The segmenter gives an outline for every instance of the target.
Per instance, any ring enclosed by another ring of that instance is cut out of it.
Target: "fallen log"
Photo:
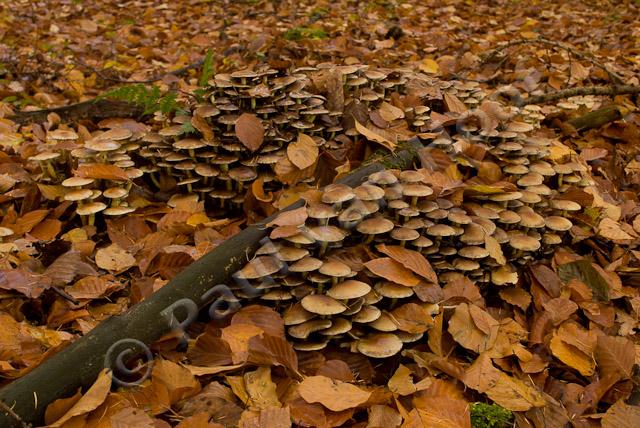
[[[61,118],[62,122],[68,123],[77,121],[88,118],[97,119],[102,119],[114,117],[138,117],[142,115],[145,109],[142,106],[120,100],[104,99],[93,99],[61,107],[31,111],[18,112],[8,118],[19,124],[36,123],[46,122],[48,114],[55,113]]]
[[[232,274],[241,268],[257,249],[261,240],[267,236],[268,231],[265,225],[279,214],[279,212],[259,223],[248,227],[195,262],[155,293],[123,314],[107,319],[87,334],[44,362],[27,374],[11,383],[0,390],[0,427],[22,427],[28,424],[42,425],[46,406],[57,399],[73,395],[80,387],[89,388],[105,365],[105,356],[118,341],[128,341],[129,345],[137,343],[150,344],[175,327],[175,318],[162,316],[170,306],[184,299],[194,302],[198,309],[206,308],[215,298],[203,298],[216,285],[228,283]],[[372,173],[387,168],[405,169],[412,165],[422,145],[416,137],[400,147],[398,152],[363,166],[337,181],[352,186],[357,186]],[[300,200],[282,211],[294,209],[304,205]]]

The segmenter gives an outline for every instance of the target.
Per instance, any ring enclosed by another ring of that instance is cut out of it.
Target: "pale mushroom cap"
[[[504,266],[491,272],[491,282],[496,285],[515,284],[518,280],[518,276],[517,271],[511,270],[508,266]]]
[[[332,318],[332,324],[329,328],[319,331],[319,334],[326,336],[334,336],[346,333],[352,329],[352,325],[351,321],[341,317]]]
[[[528,207],[522,207],[518,210],[518,214],[521,218],[520,224],[524,227],[533,228],[540,228],[545,226],[545,221],[543,217],[538,214],[532,209]]]
[[[61,184],[65,187],[78,187],[90,184],[94,182],[95,180],[91,178],[77,177],[72,177],[65,179]]]
[[[95,214],[107,208],[106,204],[105,204],[101,202],[93,202],[88,204],[87,204],[77,208],[76,211],[79,215],[90,215]]]
[[[427,233],[432,236],[441,237],[452,236],[456,234],[456,230],[452,227],[448,225],[442,224],[436,224],[427,228]]]
[[[530,186],[539,185],[544,182],[544,178],[541,174],[534,172],[530,172],[521,177],[517,181],[518,186],[526,187]]]
[[[192,150],[204,147],[206,146],[205,142],[201,140],[192,138],[186,138],[173,143],[173,147],[177,149],[188,150]]]
[[[43,152],[29,158],[30,160],[41,161],[45,161],[55,159],[61,156],[61,154],[56,152]]]
[[[399,227],[401,228],[396,228],[391,231],[390,236],[394,239],[400,241],[411,241],[416,239],[420,237],[419,232],[413,229],[408,228],[404,227]]]
[[[490,200],[498,202],[503,202],[507,201],[516,200],[522,197],[522,193],[517,191],[513,191],[515,192],[507,192],[490,195],[489,198]]]
[[[418,184],[403,184],[403,195],[411,197],[424,197],[429,196],[433,194],[432,188],[426,185]]]
[[[123,215],[128,214],[135,211],[135,208],[130,207],[121,205],[121,206],[116,207],[112,207],[105,209],[103,213],[104,215],[115,216]]]
[[[309,251],[305,249],[293,247],[283,247],[276,251],[274,255],[280,260],[287,262],[292,262],[297,261],[303,258],[308,255],[309,255]]]
[[[398,330],[398,324],[390,314],[384,311],[383,310],[380,317],[373,321],[367,324],[367,326],[379,331],[390,332]]]
[[[304,297],[301,301],[303,308],[312,313],[320,315],[335,315],[344,312],[348,307],[331,297],[319,294],[312,294]]]
[[[66,193],[64,197],[64,200],[71,201],[80,201],[92,198],[93,192],[91,189],[77,189]]]
[[[314,271],[318,269],[323,265],[322,261],[316,258],[308,256],[299,260],[290,266],[289,267],[289,271],[294,272],[309,272]]]
[[[398,178],[394,174],[386,170],[382,170],[384,171],[379,171],[370,175],[368,179],[371,183],[382,185],[388,185],[393,184],[398,182]]]
[[[573,201],[561,199],[554,199],[550,201],[550,205],[552,208],[564,211],[577,211],[581,210],[581,205]]]
[[[412,288],[408,287],[388,281],[384,281],[377,284],[374,288],[376,292],[384,297],[389,298],[406,298],[412,296],[414,293]]]
[[[14,231],[11,229],[7,227],[0,227],[0,237],[4,237],[9,236],[14,234]]]
[[[372,305],[365,305],[353,316],[352,321],[360,323],[367,323],[372,322],[379,318],[382,312],[376,307]]]
[[[350,275],[352,271],[350,267],[346,264],[337,260],[328,260],[323,263],[319,270],[320,273],[333,277],[345,277]]]
[[[378,200],[384,197],[385,193],[384,189],[378,186],[370,184],[362,184],[354,189],[355,196],[359,199],[365,201],[373,201]]]
[[[506,224],[515,224],[520,222],[521,221],[521,217],[516,212],[509,210],[504,210],[499,213],[499,217],[498,221],[501,223]]]
[[[353,299],[365,296],[371,291],[371,287],[367,284],[363,282],[356,280],[347,280],[342,282],[335,285],[328,290],[326,294],[334,299],[343,300]]]
[[[367,219],[357,225],[357,231],[363,234],[371,235],[385,233],[391,231],[394,227],[394,223],[386,218],[380,217],[372,217],[374,218]]]
[[[402,350],[403,344],[401,340],[394,334],[388,333],[377,334],[371,335],[363,339],[358,340],[356,347],[357,351],[368,357],[375,358],[385,358],[393,356]]]
[[[283,314],[282,317],[285,325],[295,325],[303,323],[315,317],[315,314],[312,313],[303,308],[300,302],[298,302],[293,305],[287,308]]]
[[[458,254],[463,257],[471,259],[479,259],[484,258],[489,256],[489,251],[485,248],[477,246],[467,246],[458,250]]]
[[[534,251],[539,249],[541,245],[539,240],[529,236],[520,234],[510,237],[509,245],[518,250],[529,251]]]
[[[294,342],[292,347],[296,350],[301,351],[317,351],[326,348],[329,341],[329,338],[324,341],[318,342],[311,342],[307,341],[303,342]]]
[[[339,184],[335,184],[324,187],[325,189],[321,198],[322,202],[330,204],[336,203],[340,203],[348,201],[354,198],[355,194],[353,190],[349,187],[345,185]]]
[[[271,290],[260,296],[261,300],[274,301],[283,301],[292,299],[293,295],[289,291],[277,289],[273,289],[275,290]]]
[[[330,205],[322,203],[318,204],[308,205],[307,210],[308,216],[317,219],[327,219],[332,218],[337,216],[338,214],[334,208]]]
[[[287,329],[288,334],[295,338],[300,339],[305,339],[313,332],[326,329],[332,326],[332,321],[328,319],[314,319],[298,324],[292,326]]]
[[[452,264],[453,266],[456,270],[465,271],[471,271],[479,268],[480,267],[479,263],[473,260],[468,259],[464,258],[455,258]]]
[[[78,138],[78,134],[74,131],[70,130],[55,129],[57,130],[50,131],[47,133],[47,137],[54,140],[74,140]]]
[[[312,238],[319,242],[337,242],[341,241],[345,238],[346,232],[337,227],[333,226],[314,226],[316,227],[309,228],[308,232]]]
[[[559,216],[550,216],[545,219],[545,223],[548,228],[555,231],[566,231],[572,228],[573,225],[571,221],[563,217]]]
[[[122,198],[128,195],[128,191],[126,189],[119,187],[111,187],[113,188],[106,189],[103,193],[104,196],[111,199]]]

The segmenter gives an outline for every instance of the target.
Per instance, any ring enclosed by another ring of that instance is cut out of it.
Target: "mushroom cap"
[[[91,203],[81,206],[79,206],[76,210],[77,213],[82,216],[83,215],[90,215],[95,214],[98,212],[102,211],[107,208],[106,204],[105,204],[101,202],[91,202]]]
[[[104,210],[103,213],[104,215],[115,216],[123,215],[128,214],[135,211],[135,208],[127,206],[121,205],[120,206],[114,207],[110,207]]]
[[[292,326],[287,329],[288,334],[293,337],[299,339],[306,339],[312,333],[317,331],[326,329],[332,326],[332,320],[328,319],[314,319],[298,324]]]
[[[556,172],[552,165],[547,162],[543,161],[537,161],[528,166],[531,172],[535,172],[544,176],[555,176]]]
[[[93,139],[85,142],[84,147],[91,150],[101,152],[105,152],[118,150],[120,148],[120,144],[114,141],[101,139]]]
[[[412,241],[420,237],[419,231],[405,227],[398,227],[400,228],[395,228],[391,231],[390,236],[394,239],[400,241]]]
[[[489,256],[490,254],[486,248],[477,246],[466,246],[458,250],[458,255],[470,259],[481,259]]]
[[[392,315],[385,311],[382,311],[381,316],[375,320],[367,324],[367,326],[379,331],[390,332],[398,330],[399,325]]]
[[[95,180],[91,178],[79,177],[72,177],[65,179],[61,184],[65,187],[78,187],[90,184],[94,182]]]
[[[529,251],[534,251],[539,249],[541,245],[539,240],[533,237],[527,235],[521,234],[516,234],[518,235],[511,236],[509,240],[509,245],[514,248],[518,250]]]
[[[540,203],[542,199],[540,195],[530,191],[526,190],[525,190],[521,192],[523,195],[520,200],[522,202],[526,204],[535,204]]]
[[[293,247],[288,247],[284,246],[277,250],[274,254],[278,259],[287,262],[293,262],[298,261],[309,255],[309,251],[305,249]]]
[[[530,170],[527,166],[523,165],[506,165],[503,169],[504,172],[509,174],[516,175],[522,175],[527,174]]]
[[[315,257],[308,256],[299,260],[290,266],[289,267],[289,272],[310,272],[314,271],[318,269],[322,266],[322,261],[315,258]]]
[[[71,201],[79,201],[86,200],[91,198],[94,192],[90,189],[77,189],[67,192],[64,196],[64,200]]]
[[[265,277],[273,274],[281,270],[284,265],[284,263],[276,258],[269,256],[260,256],[254,258],[235,274],[235,276],[241,279],[255,279]]]
[[[361,281],[355,280],[347,280],[342,282],[335,285],[328,290],[326,294],[334,299],[343,300],[353,299],[365,296],[371,291],[371,287],[367,284]]]
[[[566,231],[572,228],[573,225],[571,221],[563,217],[559,216],[550,216],[545,219],[545,223],[548,228],[555,231]]]
[[[273,301],[279,301],[292,300],[293,296],[289,291],[280,289],[273,289],[261,295],[260,297],[262,300]]]
[[[56,152],[43,152],[29,158],[30,160],[41,161],[45,161],[55,159],[61,156],[61,154]]]
[[[565,211],[577,211],[581,210],[581,205],[571,200],[559,199],[552,199],[550,202],[550,206],[555,209]]]
[[[330,339],[326,339],[326,340],[318,342],[304,341],[306,342],[294,342],[292,346],[295,350],[302,351],[317,351],[326,348],[326,347]]]
[[[346,333],[352,329],[352,325],[351,321],[341,317],[332,318],[332,325],[324,330],[319,331],[319,334],[326,336],[334,336]]]
[[[383,281],[376,284],[374,288],[376,292],[384,297],[389,298],[404,298],[411,297],[414,293],[411,287],[407,287],[393,282],[387,281]]]
[[[341,184],[333,184],[325,187],[324,191],[321,198],[322,202],[330,204],[336,203],[340,203],[348,201],[354,198],[355,194],[353,190],[348,186]]]
[[[403,195],[411,197],[424,197],[429,196],[433,194],[433,189],[427,185],[410,183],[412,184],[403,184]]]
[[[78,134],[74,131],[70,130],[57,129],[52,131],[47,132],[47,137],[53,140],[74,140],[78,138]]]
[[[452,236],[456,234],[456,230],[452,227],[448,225],[442,224],[434,224],[436,225],[429,226],[426,231],[429,235],[439,237],[443,237]]]
[[[520,223],[523,227],[532,228],[540,228],[545,226],[545,221],[543,217],[538,214],[532,209],[526,206],[524,206],[518,209],[518,214],[521,218]]]
[[[506,192],[495,194],[489,196],[489,199],[496,202],[504,202],[509,201],[516,200],[522,197],[522,193],[518,191],[515,191],[511,192]]]
[[[517,283],[518,279],[518,275],[517,271],[513,270],[508,266],[503,266],[491,272],[491,282],[496,285],[500,285],[513,284]]]
[[[352,321],[360,323],[368,323],[374,321],[380,317],[382,313],[378,308],[372,305],[367,304],[362,306],[360,310],[352,317]]]
[[[316,226],[308,229],[308,232],[311,238],[318,242],[338,242],[343,240],[346,236],[346,232],[339,228],[334,226]]]
[[[335,315],[343,312],[348,308],[344,304],[329,296],[320,294],[311,294],[304,297],[301,301],[303,308],[312,313],[320,315]]]
[[[332,277],[344,277],[349,276],[352,272],[351,268],[346,264],[340,261],[336,260],[327,260],[329,261],[324,261],[322,265],[319,269],[319,273]]]
[[[107,188],[103,193],[103,195],[107,198],[113,199],[122,198],[128,195],[128,191],[124,188],[118,187]]]
[[[3,237],[9,236],[14,234],[14,231],[11,229],[7,227],[0,227],[0,238]]]
[[[308,206],[307,209],[307,213],[309,217],[317,219],[327,219],[335,217],[339,214],[336,211],[331,205],[322,203],[316,203]]]
[[[485,237],[487,233],[484,228],[480,225],[476,223],[472,223],[464,227],[464,232],[459,239],[464,243],[470,245],[475,245],[484,244],[485,240]]]
[[[470,224],[472,221],[471,217],[469,217],[466,213],[458,211],[449,211],[447,217],[447,219],[453,223],[457,224],[462,225]]]
[[[398,178],[391,172],[387,170],[383,170],[370,174],[367,180],[372,183],[385,186],[388,185],[393,184],[398,182]]]
[[[303,308],[300,302],[297,302],[285,310],[282,316],[285,326],[301,324],[311,319],[316,316],[315,315]]]
[[[366,183],[359,186],[354,189],[355,196],[359,199],[365,201],[373,201],[381,199],[384,197],[385,193],[384,189],[378,186]]]
[[[458,258],[454,259],[452,264],[454,268],[454,269],[462,271],[471,271],[479,268],[480,264],[474,260],[472,260],[464,258]]]
[[[356,346],[357,351],[368,357],[375,358],[387,358],[396,354],[402,350],[403,344],[401,340],[395,334],[389,333],[381,333],[377,334],[374,334],[357,341]]]
[[[176,149],[187,150],[193,150],[205,147],[208,145],[205,142],[199,139],[191,138],[185,138],[174,142],[172,146]]]
[[[548,196],[552,194],[552,192],[550,188],[546,185],[544,184],[540,184],[542,185],[530,186],[526,187],[525,190],[536,194],[544,196]]]
[[[518,179],[517,182],[518,186],[526,187],[531,186],[543,184],[544,180],[544,176],[536,172],[529,172]]]
[[[240,166],[229,170],[228,174],[231,179],[235,181],[241,182],[245,182],[255,180],[257,177],[257,173],[255,169],[245,166]]]
[[[499,213],[498,223],[499,222],[505,224],[515,224],[520,222],[521,221],[521,217],[516,212],[509,210],[504,210]]]
[[[358,232],[368,235],[372,235],[384,233],[391,231],[394,227],[394,223],[386,218],[379,216],[378,216],[365,220],[358,224],[356,228]]]

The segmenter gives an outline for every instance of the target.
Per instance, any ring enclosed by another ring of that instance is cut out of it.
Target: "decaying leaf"
[[[236,135],[242,144],[252,152],[256,151],[262,144],[264,140],[264,128],[261,121],[255,114],[247,113],[243,113],[237,120],[235,124],[235,131]]]
[[[305,134],[299,133],[297,140],[291,143],[287,147],[287,154],[290,161],[297,167],[302,170],[311,166],[317,161],[319,150],[313,138]]]

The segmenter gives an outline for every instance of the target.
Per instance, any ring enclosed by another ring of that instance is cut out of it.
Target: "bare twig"
[[[622,77],[590,55],[579,51],[571,47],[558,42],[541,37],[534,39],[520,39],[507,42],[490,51],[482,56],[481,63],[484,64],[494,59],[498,54],[511,47],[524,44],[531,44],[540,43],[560,49],[565,50],[568,54],[590,62],[595,66],[605,71],[608,75],[611,81],[617,84],[623,84],[624,82]]]
[[[0,411],[1,411],[9,415],[17,421],[24,428],[30,428],[32,425],[25,422],[21,419],[19,415],[14,412],[12,408],[7,405],[4,401],[0,400]]]
[[[527,98],[518,98],[517,103],[522,105],[533,104],[544,104],[550,102],[575,96],[596,95],[613,96],[627,94],[640,94],[640,86],[624,85],[614,85],[612,86],[593,86],[579,87],[567,89]]]

